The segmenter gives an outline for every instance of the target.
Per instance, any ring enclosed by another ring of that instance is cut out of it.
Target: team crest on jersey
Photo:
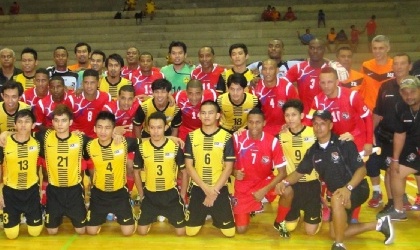
[[[342,117],[344,120],[348,120],[350,117],[349,113],[345,112],[342,113]]]
[[[270,161],[270,157],[268,156],[262,156],[262,158],[261,162],[264,164],[268,164]]]
[[[79,146],[79,144],[77,143],[72,143],[74,144],[70,144],[69,147],[71,149],[78,148]]]
[[[114,153],[115,156],[118,155],[122,154],[124,151],[121,149],[117,149],[119,150],[115,150]]]
[[[416,158],[416,155],[413,153],[412,153],[408,155],[406,160],[408,161],[406,162],[414,162]]]
[[[164,157],[167,158],[174,158],[174,153],[170,152],[166,153],[165,153]]]
[[[38,149],[38,147],[36,146],[30,146],[28,149],[28,151],[34,151]]]
[[[214,142],[214,146],[217,147],[222,148],[224,146],[223,142]]]
[[[284,103],[285,102],[281,100],[279,101],[278,102],[277,106],[281,108],[282,106],[283,108]]]
[[[358,154],[357,160],[358,162],[362,162],[363,161],[361,156],[359,155]]]
[[[338,163],[340,159],[340,157],[338,153],[339,152],[332,152],[331,155],[331,159],[334,163]]]
[[[390,166],[391,162],[391,157],[387,157],[385,161],[386,166]]]
[[[309,142],[315,140],[311,137],[304,137],[303,140],[305,142]]]

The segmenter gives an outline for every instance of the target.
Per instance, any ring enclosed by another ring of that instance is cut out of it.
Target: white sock
[[[381,193],[380,185],[373,185],[372,187],[373,191],[377,191],[377,192]]]

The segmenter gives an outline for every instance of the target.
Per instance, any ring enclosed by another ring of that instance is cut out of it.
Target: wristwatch
[[[349,184],[345,187],[350,191],[354,190],[353,189],[353,186]]]
[[[285,187],[286,187],[290,186],[290,182],[286,181],[288,180],[283,179],[282,182],[284,183]]]

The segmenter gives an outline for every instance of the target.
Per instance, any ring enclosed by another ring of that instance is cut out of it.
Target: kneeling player
[[[164,113],[160,112],[155,112],[148,117],[147,124],[150,134],[150,138],[146,139],[140,144],[139,149],[140,157],[134,167],[134,174],[136,187],[139,191],[143,190],[144,198],[140,207],[140,216],[138,222],[138,233],[145,236],[148,232],[151,224],[156,221],[157,216],[161,215],[168,218],[169,223],[175,227],[175,231],[178,236],[185,235],[185,225],[184,202],[181,197],[185,197],[187,188],[187,174],[185,168],[182,150],[175,142],[165,137],[164,133],[168,127]],[[178,171],[181,171],[182,177],[181,192],[178,192],[176,180]],[[145,184],[144,191],[142,188],[142,181],[140,175],[140,168],[145,168],[145,180],[143,180]]]
[[[115,115],[106,111],[102,111],[98,113],[94,129],[98,138],[88,142],[86,149],[86,153],[92,161],[94,166],[93,185],[91,192],[90,204],[87,216],[87,233],[91,235],[95,235],[99,233],[101,226],[105,221],[108,213],[112,213],[117,216],[117,220],[121,227],[122,234],[126,236],[132,235],[135,231],[135,218],[129,198],[129,193],[126,187],[127,181],[126,175],[127,171],[126,166],[128,154],[136,151],[138,146],[138,139],[130,138],[123,139],[121,143],[116,144],[112,137],[115,126]]]
[[[285,163],[280,145],[277,139],[273,136],[262,131],[265,124],[265,119],[264,115],[260,109],[254,108],[248,113],[247,124],[248,129],[240,134],[233,134],[234,146],[236,161],[233,173],[235,177],[235,199],[233,210],[235,218],[236,229],[238,233],[245,233],[248,227],[251,213],[262,209],[262,205],[261,200],[268,195],[275,196],[273,189],[277,183],[281,181],[286,176]],[[273,170],[278,169],[278,175],[274,177]]]

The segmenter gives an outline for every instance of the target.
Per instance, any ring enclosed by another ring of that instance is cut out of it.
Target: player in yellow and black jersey
[[[0,132],[9,131],[15,131],[15,115],[17,111],[24,109],[30,109],[31,107],[25,103],[19,101],[19,100],[23,93],[23,88],[21,84],[12,80],[8,80],[3,86],[1,94],[3,100],[0,104]]]
[[[89,141],[85,150],[85,155],[92,160],[94,166],[93,185],[91,192],[90,204],[87,217],[87,233],[93,235],[98,234],[102,225],[106,220],[107,213],[112,213],[117,216],[117,220],[121,227],[122,234],[126,236],[132,235],[135,231],[135,218],[131,204],[128,190],[126,187],[127,180],[126,176],[127,170],[127,160],[128,154],[137,151],[138,147],[138,139],[130,138],[123,138],[121,143],[116,143],[113,139],[113,133],[116,121],[114,114],[106,111],[100,111],[97,116],[94,129],[98,138]]]
[[[4,229],[6,237],[10,239],[14,239],[18,237],[21,214],[24,214],[27,220],[28,233],[32,236],[37,236],[41,233],[43,226],[39,189],[39,181],[37,161],[40,150],[39,142],[31,136],[31,131],[34,127],[35,117],[29,109],[25,109],[17,112],[14,117],[16,133],[12,135],[7,135],[4,147],[0,148],[0,163],[3,165],[0,168],[0,185],[4,185],[2,189],[2,196],[0,193],[0,209],[3,209],[3,217]]]
[[[204,101],[201,106],[199,117],[202,122],[202,128],[189,133],[186,140],[185,153],[185,161],[187,170],[193,181],[193,185],[191,192],[190,201],[186,215],[187,225],[186,232],[189,237],[198,234],[205,221],[207,214],[211,215],[213,219],[213,225],[220,229],[225,236],[232,237],[235,235],[235,225],[228,190],[226,185],[228,178],[231,174],[235,157],[233,146],[233,142],[230,133],[222,129],[218,125],[218,121],[220,117],[220,107],[214,101]]]
[[[161,112],[155,112],[148,117],[147,124],[150,134],[150,138],[145,140],[140,144],[139,149],[140,156],[135,164],[134,170],[136,187],[144,192],[144,198],[141,204],[138,230],[141,235],[146,235],[150,229],[150,224],[154,222],[159,215],[166,217],[170,223],[175,227],[176,234],[180,236],[185,234],[184,200],[180,197],[185,197],[187,188],[187,174],[185,169],[183,151],[175,142],[165,137],[164,132],[167,128],[166,119],[165,115]],[[179,170],[182,175],[182,180],[180,194],[177,188],[176,180]],[[145,172],[145,181],[140,178],[140,168],[144,168]],[[144,189],[142,189],[142,181],[145,183]]]

